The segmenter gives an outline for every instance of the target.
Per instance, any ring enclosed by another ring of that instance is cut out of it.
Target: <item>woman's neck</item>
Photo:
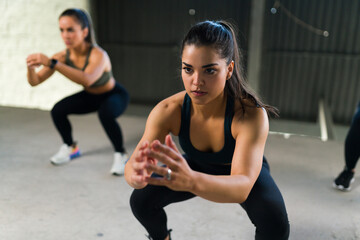
[[[86,42],[85,42],[81,44],[80,45],[70,49],[70,51],[74,53],[75,55],[79,56],[83,55],[87,55],[88,52],[90,47],[90,44]]]
[[[194,115],[196,115],[205,119],[210,119],[208,118],[219,116],[223,116],[226,108],[226,101],[227,99],[225,94],[223,93],[209,103],[203,105],[199,105],[195,104],[192,101],[192,106]]]

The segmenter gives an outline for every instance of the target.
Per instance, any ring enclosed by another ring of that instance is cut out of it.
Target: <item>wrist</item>
[[[201,179],[201,174],[199,172],[195,171],[193,171],[191,185],[189,187],[189,192],[191,192],[195,194],[196,195],[198,195],[199,192],[201,192],[201,186],[200,181],[201,183],[200,177]]]
[[[53,58],[49,60],[50,62],[49,67],[51,68],[49,69],[54,69],[54,68],[58,62],[58,60]]]

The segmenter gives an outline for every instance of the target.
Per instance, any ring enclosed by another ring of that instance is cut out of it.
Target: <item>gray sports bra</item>
[[[111,70],[109,71],[104,71],[100,78],[91,85],[90,88],[92,88],[102,86],[106,84],[111,78],[113,75]],[[65,64],[74,68],[84,71],[88,64],[89,57],[92,49],[93,47],[91,46],[87,55],[84,66],[81,69],[75,66],[73,62],[71,61],[70,57],[70,53],[68,49],[66,49],[66,53]]]

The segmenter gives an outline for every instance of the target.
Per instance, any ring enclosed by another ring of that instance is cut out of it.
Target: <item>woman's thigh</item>
[[[55,104],[52,111],[57,112],[59,112],[69,114],[84,114],[96,111],[99,107],[101,102],[100,101],[96,95],[92,95],[83,91],[76,93],[67,97],[66,97]]]
[[[289,232],[289,225],[287,213],[284,201],[282,195],[275,182],[271,176],[266,162],[265,162],[258,178],[245,202],[241,204],[247,213],[250,219],[257,229],[257,239],[264,239],[261,237],[266,235],[271,236],[271,235],[278,236],[278,239],[287,239]],[[270,238],[263,238],[266,239]]]

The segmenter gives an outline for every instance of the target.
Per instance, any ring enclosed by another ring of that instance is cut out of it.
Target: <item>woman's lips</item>
[[[192,93],[196,96],[202,96],[206,94],[206,92],[202,91],[192,91]]]

